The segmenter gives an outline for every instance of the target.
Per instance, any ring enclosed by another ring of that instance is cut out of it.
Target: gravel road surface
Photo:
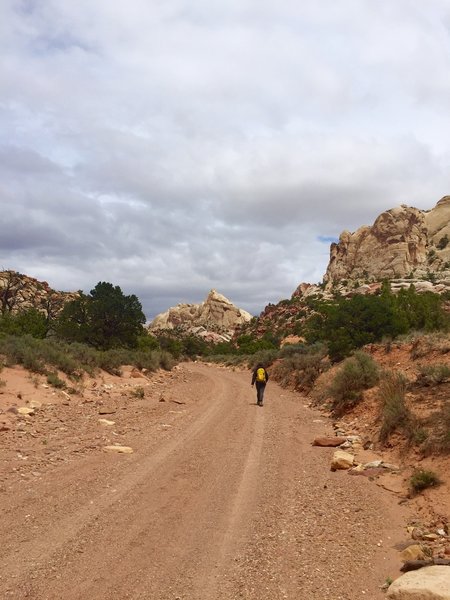
[[[217,367],[191,363],[181,365],[155,393],[151,382],[144,400],[117,399],[116,425],[118,442],[133,447],[134,454],[105,453],[97,436],[90,446],[84,434],[85,452],[68,449],[69,456],[64,460],[64,445],[58,449],[61,460],[41,464],[38,473],[11,477],[4,459],[0,503],[0,598],[48,600],[234,600],[242,598],[256,600],[376,600],[385,596],[380,587],[388,576],[398,577],[399,559],[393,545],[402,539],[403,515],[395,497],[364,477],[351,477],[345,472],[330,472],[332,449],[311,447],[314,436],[330,434],[332,428],[326,418],[307,407],[307,399],[268,382],[264,407],[257,407],[249,372],[235,372]],[[99,413],[94,405],[80,403],[64,409],[72,413],[64,435],[75,437],[84,431],[88,411]]]

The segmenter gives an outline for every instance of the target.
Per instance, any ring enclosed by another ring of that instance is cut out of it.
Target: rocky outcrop
[[[432,275],[439,278],[450,278],[450,195],[440,200],[432,210],[424,211],[404,205],[384,212],[377,218],[372,226],[363,226],[353,233],[344,230],[338,242],[331,245],[329,263],[324,279],[327,289],[345,281],[356,282],[360,281],[369,282],[385,279],[418,278]]]
[[[414,599],[419,600],[423,599],[436,600],[450,600],[450,568],[447,566],[431,566],[419,570],[410,572],[403,575],[390,586],[387,597],[393,600],[401,600]]]
[[[0,272],[0,308],[1,314],[10,313],[14,314],[31,309],[37,309],[51,319],[58,315],[65,303],[78,297],[78,293],[68,292],[59,292],[52,289],[49,284],[11,270],[7,270]]]
[[[252,315],[236,306],[229,300],[215,290],[211,290],[205,301],[199,304],[179,304],[156,316],[147,329],[152,332],[177,329],[198,335],[205,338],[211,337],[211,341],[222,341],[232,335],[238,327],[246,323],[252,319]],[[214,337],[213,332],[219,337]]]

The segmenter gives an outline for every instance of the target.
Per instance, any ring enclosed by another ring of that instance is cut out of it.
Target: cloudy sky
[[[289,296],[301,281],[320,282],[328,261],[330,243],[341,231],[372,223],[379,213],[402,203],[429,210],[450,188],[450,3],[446,0],[173,0],[0,0],[0,269],[14,269],[50,283],[55,289],[88,291],[100,280],[120,285],[125,292],[138,294],[148,318],[178,302],[200,302],[213,287],[255,315],[267,304]]]

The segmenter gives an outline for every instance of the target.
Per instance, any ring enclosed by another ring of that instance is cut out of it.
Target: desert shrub
[[[50,339],[36,339],[28,335],[19,337],[15,336],[0,337],[0,352],[8,365],[20,364],[30,371],[45,375],[55,370],[62,371],[73,380],[78,380],[84,371],[93,375],[97,369],[102,369],[113,374],[120,375],[120,366],[127,364],[153,371],[159,368],[170,370],[176,364],[173,356],[167,352],[161,351],[139,351],[128,349],[113,349],[105,351],[98,350],[80,343],[68,343],[60,340]]]
[[[382,403],[381,414],[381,418],[380,441],[385,444],[395,430],[402,429],[407,433],[409,438],[413,437],[414,429],[412,426],[413,420],[410,412],[405,403],[405,397],[407,385],[407,381],[403,374],[396,372],[388,372],[384,374],[380,387],[379,394]]]
[[[274,380],[280,383],[284,387],[292,385],[295,389],[309,392],[320,374],[329,368],[329,362],[326,358],[327,351],[325,347],[321,345],[307,346],[303,345],[296,348],[296,352],[291,351],[287,353],[280,351],[281,359],[274,364],[271,373]]]
[[[145,391],[143,387],[139,386],[138,386],[131,392],[131,396],[138,399],[143,399],[145,396]]]
[[[57,372],[54,371],[47,374],[47,383],[53,387],[60,389],[64,389],[66,386],[65,382],[59,377]]]
[[[446,233],[443,237],[442,236],[436,246],[439,250],[443,250],[447,246],[449,242],[449,238],[447,234]]]
[[[450,401],[447,397],[441,409],[434,414],[432,420],[432,427],[428,435],[423,448],[424,455],[437,454],[450,454]]]
[[[333,412],[338,415],[343,413],[357,404],[362,398],[362,394],[363,390],[368,389],[376,385],[379,380],[379,368],[371,356],[361,351],[357,351],[353,356],[345,360],[342,366],[337,373],[328,391],[333,401],[332,408]]]
[[[413,474],[410,479],[410,487],[413,493],[418,493],[423,490],[432,487],[434,487],[442,483],[437,474],[432,471],[428,470],[424,470],[420,469]]]
[[[173,355],[168,352],[165,351],[155,352],[158,362],[159,360],[159,366],[163,369],[169,371],[175,366],[176,362],[176,361]]]
[[[278,350],[274,349],[267,349],[263,350],[260,350],[250,356],[248,362],[248,367],[252,369],[255,368],[258,363],[260,363],[267,367],[272,364],[273,361],[277,358],[278,354]]]
[[[434,365],[424,365],[419,368],[418,384],[419,383],[426,385],[435,385],[443,383],[450,379],[450,366],[443,364],[436,364]]]

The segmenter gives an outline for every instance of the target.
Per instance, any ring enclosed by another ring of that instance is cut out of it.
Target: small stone
[[[134,451],[131,447],[123,446],[117,446],[111,445],[113,446],[106,446],[102,449],[107,452],[130,454],[134,452]]]
[[[109,419],[100,418],[98,421],[100,424],[108,426],[113,426],[115,423],[115,421],[107,420]]]
[[[101,407],[100,407],[99,411],[98,411],[100,415],[108,414],[112,414],[116,413],[116,408],[112,407],[105,406]]]
[[[400,467],[397,465],[389,463],[384,463],[383,461],[382,466],[384,468],[393,471],[400,471]]]
[[[335,447],[339,446],[347,441],[346,438],[340,437],[319,437],[315,438],[312,444],[313,446],[326,447]]]
[[[366,463],[365,462],[364,468],[366,469],[377,468],[381,466],[382,464],[382,460],[377,460]]]
[[[423,539],[427,541],[433,541],[438,540],[440,536],[437,534],[431,533],[427,533],[423,535]]]
[[[332,471],[339,470],[345,470],[349,469],[353,466],[354,462],[354,456],[351,454],[342,450],[337,450],[334,454],[332,460],[331,469]]]
[[[411,535],[412,539],[417,540],[422,540],[424,535],[425,535],[425,531],[421,528],[416,527],[412,528]]]
[[[401,556],[404,561],[426,560],[426,557],[422,547],[417,544],[413,544],[406,548],[401,552]]]
[[[33,416],[35,413],[34,409],[27,407],[19,407],[17,410],[17,414],[24,416]]]

